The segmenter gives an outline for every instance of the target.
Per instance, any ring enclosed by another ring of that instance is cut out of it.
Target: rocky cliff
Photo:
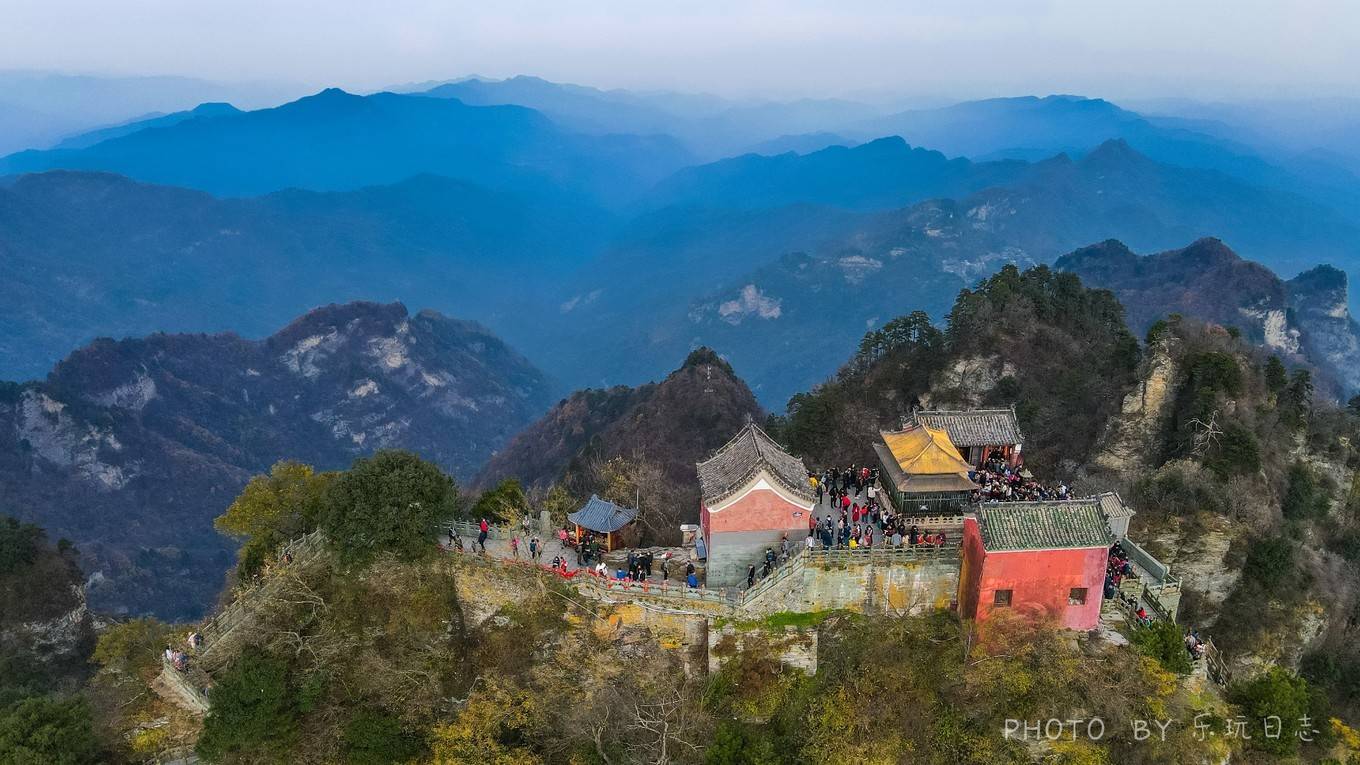
[[[94,632],[75,552],[64,539],[53,546],[40,528],[0,514],[0,705],[13,693],[37,693],[60,689],[67,684],[80,681],[86,675],[86,664],[94,643]]]
[[[1292,363],[1310,365],[1319,370],[1324,383],[1334,383],[1335,393],[1348,395],[1360,388],[1360,329],[1347,310],[1347,280],[1343,271],[1322,265],[1286,281],[1261,264],[1244,260],[1219,239],[1201,239],[1184,248],[1139,256],[1119,241],[1111,240],[1079,249],[1059,259],[1054,267],[1078,274],[1087,284],[1112,290],[1125,307],[1131,328],[1142,335],[1156,321],[1173,313],[1240,330],[1249,341],[1273,351]]]
[[[1328,265],[1322,265],[1300,274],[1286,283],[1292,320],[1304,333],[1309,358],[1331,368],[1349,394],[1360,390],[1360,327],[1350,313],[1348,307],[1348,282],[1345,272]]]
[[[354,303],[317,309],[265,340],[253,341],[230,335],[160,335],[122,341],[98,340],[59,363],[44,383],[8,384],[0,392],[0,497],[19,514],[79,543],[91,578],[90,596],[95,607],[172,616],[193,615],[211,602],[233,560],[231,543],[212,530],[211,523],[251,476],[283,458],[298,459],[328,470],[347,466],[355,457],[382,448],[410,448],[464,479],[519,428],[549,404],[548,384],[532,365],[480,326],[425,311],[411,316],[401,304]]]

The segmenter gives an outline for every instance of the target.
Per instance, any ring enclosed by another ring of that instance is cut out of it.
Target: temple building
[[[912,415],[912,423],[935,429],[943,429],[948,435],[951,442],[970,465],[978,467],[994,456],[1001,458],[1008,466],[1017,467],[1022,463],[1023,438],[1013,408],[998,409],[956,410],[919,410]]]
[[[801,544],[808,534],[815,498],[808,481],[808,472],[802,460],[786,452],[755,424],[747,424],[736,436],[707,460],[697,464],[702,493],[700,524],[707,560],[707,584],[711,587],[731,586],[745,581],[747,566],[762,562],[766,548],[777,548],[785,534],[793,543]]]
[[[969,477],[971,466],[962,457],[945,430],[918,423],[902,431],[880,432],[880,441],[872,445],[880,463],[880,482],[888,498],[898,512],[905,514],[960,514],[977,486]]]
[[[982,622],[1005,608],[1028,616],[1051,615],[1061,627],[1076,630],[1093,630],[1099,622],[1105,572],[1110,547],[1114,541],[1099,498],[1066,501],[985,503],[978,506],[976,512],[965,517],[963,535],[963,560],[959,577],[960,616]]]
[[[620,545],[619,534],[637,518],[637,509],[621,507],[592,494],[590,498],[581,508],[567,516],[568,521],[573,524],[575,540],[580,544],[590,531],[603,538],[604,550],[611,551]]]

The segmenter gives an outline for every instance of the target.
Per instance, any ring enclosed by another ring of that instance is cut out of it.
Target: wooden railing
[[[1211,680],[1220,686],[1225,687],[1230,683],[1231,679],[1228,668],[1222,657],[1221,653],[1210,638],[1203,641],[1204,653],[1201,660],[1205,662],[1206,673]]]

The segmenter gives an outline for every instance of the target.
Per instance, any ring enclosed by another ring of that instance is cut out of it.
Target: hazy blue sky
[[[778,96],[890,93],[963,96],[1063,92],[1119,97],[1174,95],[1205,97],[1344,95],[1360,92],[1360,3],[1355,0],[1242,0],[1215,2],[1152,0],[935,0],[928,2],[769,0],[576,1],[295,0],[0,0],[0,67],[108,74],[179,74],[223,80],[288,80],[311,86],[336,84],[353,89],[471,74],[502,76],[522,73],[603,86],[650,87]]]

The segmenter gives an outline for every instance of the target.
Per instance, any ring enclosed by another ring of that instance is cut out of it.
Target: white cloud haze
[[[1199,2],[1072,0],[966,0],[921,2],[784,0],[657,2],[650,0],[492,0],[488,2],[317,0],[4,0],[0,5],[0,67],[105,74],[177,74],[221,80],[285,80],[314,87],[335,84],[354,90],[475,73],[496,77],[524,73],[606,87],[665,88],[782,97],[872,93],[971,97],[1003,94],[1065,92],[1121,98],[1165,95],[1221,98],[1352,94],[1360,91],[1360,3],[1349,0]]]

